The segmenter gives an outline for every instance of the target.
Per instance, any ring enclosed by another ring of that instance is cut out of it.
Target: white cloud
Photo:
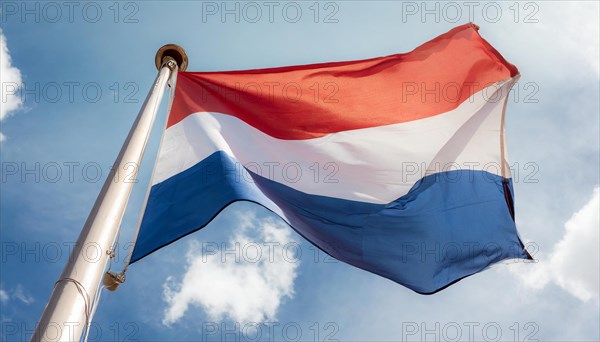
[[[27,305],[28,305],[34,302],[34,298],[31,295],[27,294],[25,290],[21,284],[18,284],[14,290],[8,291],[0,287],[0,303],[5,304],[12,299],[16,299]]]
[[[4,120],[11,114],[23,106],[22,100],[17,91],[17,90],[22,84],[22,80],[20,70],[12,65],[11,57],[7,45],[6,39],[2,31],[0,29],[0,89],[2,93],[1,95],[0,110],[0,121]],[[0,142],[5,140],[5,136],[0,132]]]
[[[13,297],[28,305],[34,302],[34,298],[30,295],[25,293],[25,291],[22,285],[18,284],[12,295]]]
[[[283,223],[270,219],[259,221],[251,214],[245,214],[239,219],[240,225],[233,237],[228,243],[227,250],[238,248],[239,262],[236,262],[234,255],[223,253],[225,246],[220,247],[221,252],[203,256],[201,244],[197,241],[191,241],[187,256],[187,268],[181,283],[176,283],[173,277],[169,277],[164,285],[164,297],[168,304],[163,321],[166,326],[179,320],[191,305],[200,306],[213,321],[228,318],[237,322],[253,322],[257,323],[274,318],[281,303],[284,298],[292,298],[294,293],[294,281],[299,260],[289,256],[293,253],[288,244],[296,244],[291,235],[291,229]]]
[[[600,205],[600,189],[596,187],[590,200],[565,223],[565,233],[561,240],[555,244],[551,254],[547,257],[543,258],[528,272],[520,268],[519,276],[527,286],[534,288],[541,289],[549,283],[554,283],[581,300],[586,301],[594,300],[597,304],[599,300],[600,276],[598,271],[600,267],[600,254],[599,249],[600,233],[600,215],[599,211]]]
[[[9,300],[9,296],[7,292],[3,289],[0,289],[0,303],[5,303]]]

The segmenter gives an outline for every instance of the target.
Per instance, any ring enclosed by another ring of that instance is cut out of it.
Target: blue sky
[[[254,3],[263,11],[260,17],[244,2],[227,2],[229,10],[239,6],[239,21],[233,13],[221,18],[221,2],[180,1],[100,2],[18,2],[4,1],[0,20],[12,67],[19,69],[22,86],[17,96],[8,96],[7,83],[15,81],[3,46],[2,59],[2,118],[0,215],[2,254],[0,293],[2,340],[23,340],[33,330],[90,208],[155,76],[154,55],[158,47],[170,42],[184,46],[190,58],[189,71],[229,70],[359,59],[408,51],[457,25],[472,21],[481,26],[480,33],[520,70],[522,76],[507,110],[507,134],[509,157],[521,177],[515,179],[517,224],[522,237],[534,251],[539,263],[500,265],[462,281],[433,296],[422,296],[387,280],[325,257],[263,208],[246,203],[232,205],[204,229],[132,265],[125,284],[116,293],[103,292],[90,340],[124,340],[181,341],[253,338],[229,331],[237,324],[250,333],[258,321],[261,332],[256,341],[295,340],[297,330],[301,340],[388,340],[453,339],[457,330],[461,340],[493,340],[499,330],[502,342],[526,339],[599,341],[598,259],[599,107],[598,2],[494,2],[456,3],[373,1],[297,2],[275,2],[272,17],[265,2]],[[233,240],[267,241],[266,228],[277,234],[282,244],[291,242],[303,253],[290,262],[243,266],[211,259],[198,263],[200,250],[209,243],[225,246]],[[142,204],[165,118],[166,104],[164,100],[123,223],[116,268],[121,267]],[[231,275],[222,269],[237,272],[244,281],[226,285],[236,299],[182,294],[181,288],[203,292],[210,283]],[[269,272],[280,276],[277,285],[263,281]],[[263,298],[258,305],[251,299]]]

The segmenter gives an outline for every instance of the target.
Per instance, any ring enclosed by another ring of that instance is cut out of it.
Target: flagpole
[[[186,69],[188,61],[185,51],[179,46],[170,44],[159,48],[154,61],[159,71],[156,79],[136,119],[81,231],[76,244],[59,279],[55,284],[53,291],[33,334],[31,341],[79,341],[84,331],[91,321],[92,309],[99,290],[107,263],[113,253],[112,249],[118,234],[123,216],[136,178],[138,170],[152,127],[168,81],[174,71]]]

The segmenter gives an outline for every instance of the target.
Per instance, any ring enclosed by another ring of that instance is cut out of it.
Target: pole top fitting
[[[164,63],[168,62],[169,60],[173,60],[177,65],[180,71],[186,71],[188,64],[188,58],[186,53],[184,49],[178,45],[174,44],[168,44],[161,47],[157,52],[155,58],[155,63],[156,67],[160,70]]]

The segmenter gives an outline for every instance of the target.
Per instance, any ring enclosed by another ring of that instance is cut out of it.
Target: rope
[[[97,292],[93,302],[92,302],[90,306],[90,300],[89,295],[87,291],[83,285],[77,280],[69,277],[60,279],[56,282],[54,286],[55,286],[64,281],[68,282],[72,282],[76,287],[79,293],[84,299],[85,321],[85,327],[83,333],[83,341],[87,341],[88,339],[90,327],[92,322],[91,319],[94,314],[102,292],[106,287],[106,285],[102,285]],[[113,251],[114,249],[109,250],[109,267],[107,271],[108,273],[110,271],[115,255]]]
[[[102,285],[98,291],[96,295],[96,297],[91,308],[90,309],[90,316],[94,317],[93,316],[94,314],[102,292],[106,287],[105,285]],[[90,328],[92,321],[90,320],[86,325],[83,341],[86,342],[88,341],[88,339]]]
[[[86,333],[85,335],[87,339],[87,333],[88,327],[91,322],[90,318],[91,311],[89,294],[85,288],[78,280],[68,277],[57,280],[54,286],[56,288],[57,285],[62,282],[72,282],[76,287],[79,293],[83,298],[84,302],[85,316],[85,329]]]

